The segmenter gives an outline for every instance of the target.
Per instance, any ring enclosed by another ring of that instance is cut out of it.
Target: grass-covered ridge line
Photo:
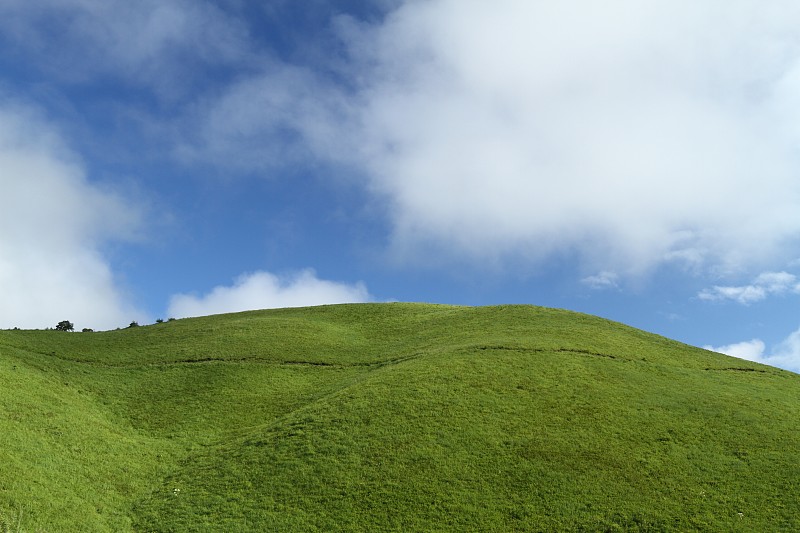
[[[610,321],[573,312],[525,306],[463,307],[414,304],[360,304],[251,312],[183,320],[110,332],[0,331],[0,531],[511,530],[800,530],[800,375],[697,349]]]

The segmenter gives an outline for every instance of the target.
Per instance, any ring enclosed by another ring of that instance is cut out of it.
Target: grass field
[[[399,303],[344,305],[251,312],[182,320],[109,332],[0,331],[0,531],[490,531],[800,531],[800,375],[697,349],[590,315],[528,306],[464,307]]]

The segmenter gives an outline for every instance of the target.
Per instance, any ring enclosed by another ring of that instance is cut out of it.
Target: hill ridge
[[[144,531],[271,530],[299,531],[450,530],[800,530],[800,466],[795,458],[800,450],[800,376],[681,344],[625,325],[581,313],[530,306],[459,307],[424,304],[355,304],[252,312],[196,318],[109,332],[0,331],[0,530],[12,528],[22,508],[22,530]]]

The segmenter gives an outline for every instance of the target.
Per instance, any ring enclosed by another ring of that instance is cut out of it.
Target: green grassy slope
[[[800,376],[693,348],[610,321],[572,312],[524,306],[474,308],[412,304],[363,304],[252,312],[184,320],[111,332],[0,331],[0,531],[26,531],[505,530],[800,530]]]

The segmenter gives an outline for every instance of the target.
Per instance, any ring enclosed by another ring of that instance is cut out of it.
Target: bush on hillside
[[[58,331],[73,331],[74,329],[74,324],[67,320],[65,320],[58,323],[55,328]]]

